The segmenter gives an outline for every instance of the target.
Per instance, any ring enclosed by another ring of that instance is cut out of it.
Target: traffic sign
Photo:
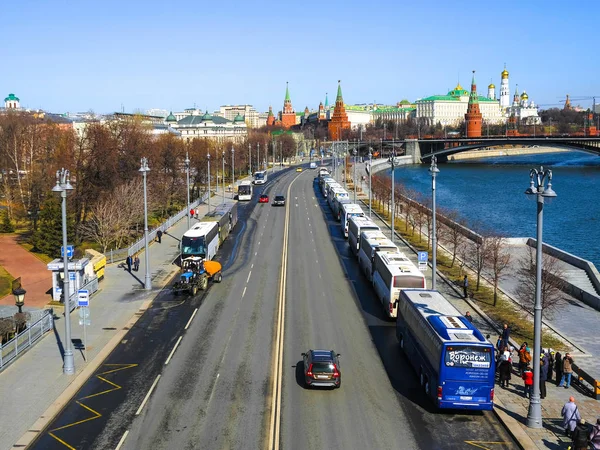
[[[423,251],[419,251],[421,252],[418,252],[418,261],[419,263],[423,262],[427,263],[428,259],[428,252]]]
[[[89,305],[89,291],[87,290],[79,290],[78,293],[78,306],[81,307],[88,307]]]
[[[67,258],[72,258],[74,254],[74,246],[72,245],[67,245]],[[64,246],[61,246],[61,257],[64,257]]]

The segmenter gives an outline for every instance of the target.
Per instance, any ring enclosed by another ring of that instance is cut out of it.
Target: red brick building
[[[341,140],[342,136],[344,130],[350,130],[351,125],[346,112],[342,95],[340,80],[338,80],[338,87],[336,100],[333,115],[328,125],[329,136],[330,140]]]
[[[467,137],[481,137],[482,123],[482,115],[480,111],[474,75],[475,71],[473,71],[473,75],[469,100],[467,112],[465,115],[465,119],[467,130]]]

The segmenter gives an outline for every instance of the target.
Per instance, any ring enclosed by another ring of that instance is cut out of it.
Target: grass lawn
[[[7,295],[11,293],[12,285],[12,281],[15,279],[0,265],[0,299]]]
[[[20,242],[19,245],[46,264],[50,262],[54,259],[45,254],[41,253],[34,252],[32,251],[33,247],[34,246],[30,244],[25,242]]]

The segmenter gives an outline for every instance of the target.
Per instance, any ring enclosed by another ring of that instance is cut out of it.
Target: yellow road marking
[[[487,450],[492,450],[490,447],[486,446],[487,445],[505,445],[509,444],[507,442],[481,441],[466,441],[464,442],[475,447]]]
[[[109,393],[121,389],[122,386],[108,380],[102,376],[138,366],[138,364],[104,364],[104,366],[113,368],[97,374],[94,376],[97,378],[113,387],[109,389],[77,399],[75,403],[93,414],[93,416],[88,418],[71,423],[48,431],[47,433],[70,450],[77,450],[53,433],[87,422],[100,418],[103,415],[81,402],[81,401]]]

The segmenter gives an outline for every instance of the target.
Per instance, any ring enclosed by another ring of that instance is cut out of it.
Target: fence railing
[[[106,256],[109,263],[119,262],[125,260],[129,255],[133,255],[143,249],[145,244],[143,235],[142,237],[128,248],[110,250]],[[164,232],[180,220],[185,217],[188,212],[187,207],[169,218],[154,229],[148,231],[148,242],[152,242],[156,237],[156,233],[159,229]],[[208,193],[205,193],[202,197],[190,203],[190,209],[196,208],[200,204],[206,202],[208,198]]]
[[[36,322],[27,322],[27,328],[21,332],[4,344],[0,345],[0,371],[14,361],[34,344],[42,338],[45,333],[53,329],[53,309],[46,309],[40,318]]]

